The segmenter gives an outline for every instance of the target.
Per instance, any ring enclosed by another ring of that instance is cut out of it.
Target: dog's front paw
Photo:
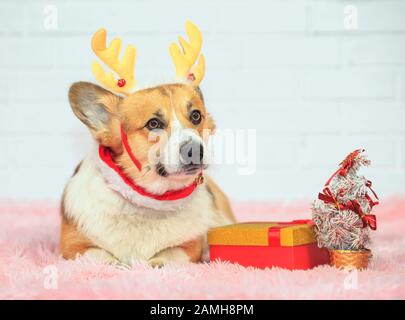
[[[157,267],[160,268],[168,264],[183,264],[188,263],[190,262],[190,258],[182,248],[176,247],[172,247],[174,248],[168,248],[164,250],[161,251],[148,260],[148,264],[153,267]]]
[[[168,262],[165,258],[159,257],[155,257],[148,260],[148,264],[154,268],[160,268],[164,266],[164,265],[168,263]]]
[[[85,252],[83,256],[97,262],[105,264],[114,266],[118,268],[126,269],[130,269],[131,268],[129,265],[125,264],[118,260],[118,259],[108,252],[102,249],[96,248],[91,248]]]

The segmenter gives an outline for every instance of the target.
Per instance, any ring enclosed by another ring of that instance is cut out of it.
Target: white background
[[[174,73],[167,50],[168,44],[180,34],[184,35],[184,22],[189,18],[202,29],[204,36],[203,50],[207,61],[207,73],[202,85],[208,108],[216,119],[218,128],[257,129],[257,166],[255,175],[238,176],[236,166],[215,166],[211,172],[234,200],[290,200],[314,198],[326,180],[347,153],[358,147],[364,147],[373,163],[365,173],[383,197],[405,191],[405,1],[367,1],[285,0],[279,1],[215,0],[193,1],[180,0],[72,1],[0,1],[0,198],[27,199],[58,199],[65,183],[76,165],[89,149],[92,141],[85,127],[73,116],[67,101],[67,93],[70,83],[80,80],[94,81],[89,68],[94,57],[90,49],[90,37],[99,27],[106,27],[111,36],[121,36],[125,44],[134,43],[138,50],[136,73],[141,84],[146,85],[170,78]],[[358,30],[347,30],[344,26],[344,9],[347,4],[355,5],[358,11]],[[44,27],[50,9],[57,8],[58,24],[56,31]]]

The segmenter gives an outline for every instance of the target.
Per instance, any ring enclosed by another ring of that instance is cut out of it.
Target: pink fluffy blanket
[[[58,253],[59,217],[57,205],[46,203],[19,203],[7,201],[0,202],[0,299],[405,299],[405,222],[403,212],[405,208],[405,198],[383,199],[383,204],[376,208],[378,219],[378,230],[372,234],[374,259],[369,270],[355,273],[344,272],[325,265],[308,271],[290,271],[277,268],[262,270],[220,262],[205,264],[190,264],[179,267],[169,266],[156,270],[144,264],[134,265],[130,271],[100,264],[84,259],[69,261],[62,260]],[[235,204],[235,210],[240,221],[257,220],[283,221],[310,217],[309,207],[308,203],[287,204],[275,203]]]

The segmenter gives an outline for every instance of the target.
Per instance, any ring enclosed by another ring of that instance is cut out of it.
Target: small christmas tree
[[[378,197],[371,188],[371,181],[367,180],[364,176],[359,176],[358,171],[361,166],[367,166],[371,163],[364,154],[364,150],[356,150],[351,153],[340,163],[340,167],[329,179],[325,184],[323,192],[318,194],[318,199],[314,201],[312,206],[313,220],[316,225],[315,231],[317,238],[319,247],[327,247],[331,252],[331,259],[333,264],[333,258],[332,251],[350,250],[351,251],[370,251],[366,248],[370,244],[369,230],[376,230],[376,216],[370,214],[371,210],[378,202]],[[377,201],[373,200],[368,192],[370,190]]]

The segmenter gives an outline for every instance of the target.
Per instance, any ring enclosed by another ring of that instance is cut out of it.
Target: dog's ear
[[[121,141],[119,133],[119,129],[120,123],[117,111],[121,98],[118,96],[94,84],[86,82],[76,82],[69,88],[69,101],[75,115],[87,126],[94,137],[99,143],[105,146],[111,147],[114,151],[119,152],[121,148]]]

